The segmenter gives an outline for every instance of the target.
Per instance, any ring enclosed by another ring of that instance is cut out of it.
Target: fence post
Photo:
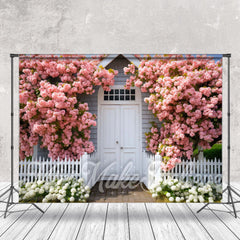
[[[147,164],[146,185],[149,189],[154,182],[155,184],[155,155],[153,155],[145,151],[143,153],[144,162],[148,163]]]
[[[88,156],[86,152],[82,155],[82,156],[80,160],[81,162],[82,174],[82,178],[83,178],[86,185],[87,185],[90,177],[88,173]]]
[[[160,181],[161,175],[161,163],[162,159],[160,154],[157,152],[157,154],[155,156],[155,183],[158,183]]]

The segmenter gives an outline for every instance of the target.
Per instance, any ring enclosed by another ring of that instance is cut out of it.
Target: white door
[[[129,104],[125,105],[101,105],[101,130],[100,135],[101,145],[101,179],[113,179],[124,180],[139,179],[140,175],[139,171],[140,157],[140,137],[139,110],[139,105],[132,105]]]

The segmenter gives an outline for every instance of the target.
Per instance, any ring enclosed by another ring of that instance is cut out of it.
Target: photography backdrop
[[[105,194],[104,201],[129,201],[212,202],[221,200],[222,165],[222,55],[206,55],[140,54],[62,55],[28,55],[19,56],[19,90],[20,144],[19,159],[20,201],[65,202],[101,201],[101,194]],[[115,191],[115,198],[106,194],[110,191]],[[133,194],[138,194],[140,199],[134,199]],[[122,198],[122,194],[129,195],[128,199]]]
[[[239,63],[240,57],[239,44],[240,34],[238,30],[240,26],[239,1],[235,0],[230,2],[222,1],[201,1],[197,7],[190,1],[179,2],[175,1],[167,4],[163,1],[153,1],[147,2],[143,1],[133,2],[123,1],[119,2],[107,1],[97,3],[93,1],[72,1],[67,4],[63,1],[42,1],[38,4],[34,1],[21,2],[9,2],[1,0],[0,17],[1,21],[0,50],[0,70],[1,74],[0,83],[0,108],[2,113],[0,128],[0,163],[0,181],[9,181],[10,176],[10,66],[9,53],[60,53],[117,53],[142,53],[146,52],[153,53],[159,52],[176,53],[231,53],[231,81],[232,85],[231,106],[231,157],[231,175],[233,180],[239,179],[240,165],[238,159],[239,153],[238,140],[240,131],[238,118],[239,108],[235,103],[239,101],[239,90],[238,77],[240,73]],[[223,131],[226,137],[227,116],[226,111],[226,102],[223,102]],[[227,148],[225,139],[223,139],[223,160],[225,164]],[[15,172],[18,172],[18,157],[15,157]],[[223,67],[224,73],[223,77],[226,81],[226,68]],[[15,136],[15,145],[18,145],[18,136]],[[17,117],[14,125],[16,130],[18,126]],[[18,156],[18,146],[15,150],[15,156]],[[15,113],[19,104],[15,104]],[[18,173],[14,178],[17,182]],[[15,93],[19,90],[16,85]],[[224,167],[224,172],[228,168]],[[17,102],[18,98],[15,94]]]

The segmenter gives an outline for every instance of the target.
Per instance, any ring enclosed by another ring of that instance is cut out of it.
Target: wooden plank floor
[[[170,203],[85,203],[78,204],[76,203],[70,204],[38,204],[41,208],[45,210],[45,214],[41,214],[34,206],[27,204],[12,205],[10,209],[11,211],[5,220],[3,214],[6,204],[0,201],[0,239],[6,240],[37,239],[48,239],[55,240],[75,239],[88,240],[109,239],[113,240],[118,239],[148,240],[155,239],[187,239],[191,240],[200,239],[212,239],[223,240],[240,239],[240,203],[236,203],[236,207],[238,212],[238,218],[234,218],[232,212],[229,213],[224,211],[232,211],[232,207],[227,205],[213,205],[196,215],[196,211],[201,208],[202,204],[188,204],[182,203],[178,204]],[[0,182],[0,195],[6,190],[9,184]],[[234,188],[240,193],[240,183],[233,183]],[[6,200],[7,196],[3,196],[1,200]]]

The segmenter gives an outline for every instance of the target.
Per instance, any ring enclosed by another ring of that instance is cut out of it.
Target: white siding
[[[155,117],[154,116],[150,110],[148,110],[148,104],[144,102],[144,98],[148,97],[149,95],[149,93],[141,93],[142,101],[142,142],[143,150],[146,150],[146,146],[147,146],[146,142],[146,138],[145,133],[150,131],[151,126],[150,122],[155,121],[160,128],[160,124],[161,125],[157,118]]]
[[[89,112],[93,113],[91,114],[96,114],[97,117],[98,115],[98,91],[99,87],[95,87],[95,92],[91,95],[83,94],[79,96],[79,100],[83,102],[87,102],[89,107]],[[97,128],[98,124],[95,126],[91,127],[91,135],[90,139],[93,143],[95,147],[95,151],[97,148]],[[97,123],[97,118],[96,121]]]

